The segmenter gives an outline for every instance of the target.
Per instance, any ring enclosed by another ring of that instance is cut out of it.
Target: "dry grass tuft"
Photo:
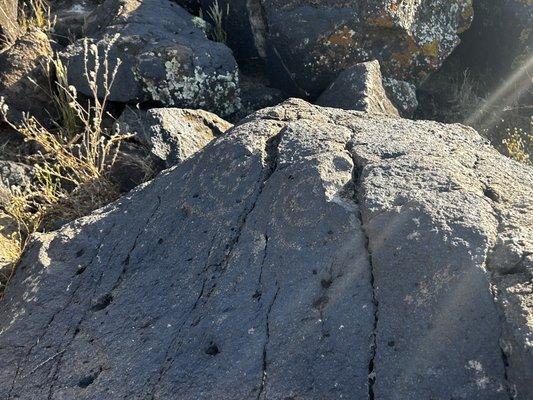
[[[34,231],[52,229],[60,223],[67,222],[87,214],[100,207],[118,198],[119,192],[109,179],[109,172],[118,154],[121,141],[130,136],[108,132],[103,126],[110,92],[121,61],[118,59],[113,69],[109,62],[109,51],[114,42],[110,42],[108,47],[101,50],[85,41],[85,75],[91,91],[90,101],[80,102],[74,87],[68,85],[68,77],[65,68],[57,57],[50,60],[51,66],[55,71],[56,80],[52,84],[54,90],[53,99],[61,119],[53,129],[48,129],[32,116],[25,114],[20,123],[12,123],[7,116],[8,106],[0,97],[0,114],[10,127],[20,133],[25,140],[35,143],[39,151],[30,159],[36,170],[36,182],[28,193],[11,193],[11,201],[5,212],[15,220],[19,226],[18,233],[14,238],[20,243],[20,254],[23,250],[27,239]],[[99,97],[98,93],[104,93],[103,97]],[[89,65],[95,65],[90,70]]]

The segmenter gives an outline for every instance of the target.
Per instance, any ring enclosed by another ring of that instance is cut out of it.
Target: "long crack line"
[[[370,239],[364,224],[361,208],[364,199],[363,186],[363,171],[364,165],[361,165],[356,156],[355,151],[348,142],[346,149],[350,154],[353,164],[352,177],[354,196],[354,201],[357,205],[357,216],[361,226],[361,230],[364,236],[364,243],[370,269],[370,282],[372,289],[373,317],[373,328],[371,340],[371,353],[368,368],[368,400],[375,400],[375,387],[377,379],[375,360],[377,352],[377,335],[379,315],[379,304],[376,293],[375,271],[373,263],[372,254],[370,247]]]

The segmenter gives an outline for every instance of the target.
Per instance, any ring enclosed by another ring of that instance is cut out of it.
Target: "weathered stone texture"
[[[58,231],[35,236],[0,307],[0,398],[11,399],[215,399],[285,399],[289,398],[352,399],[431,399],[508,400],[515,390],[517,400],[531,398],[531,303],[532,203],[533,185],[531,168],[503,158],[469,127],[422,122],[316,107],[297,99],[256,113],[185,162],[113,204]]]
[[[107,0],[87,18],[86,33],[89,39],[89,49],[93,44],[98,48],[100,64],[104,66],[104,49],[109,48],[110,71],[115,67],[117,58],[123,62],[119,69],[109,99],[113,101],[134,103],[147,101],[165,106],[206,109],[226,116],[239,110],[240,102],[238,86],[239,72],[231,51],[225,45],[208,40],[202,27],[195,23],[197,19],[175,3],[165,0]],[[69,78],[81,93],[90,94],[84,70],[85,57],[89,59],[89,69],[92,69],[94,55],[85,52],[84,39],[80,40],[68,47],[63,56],[68,64]],[[102,97],[104,85],[100,83],[99,88]],[[102,67],[100,75],[106,70]]]

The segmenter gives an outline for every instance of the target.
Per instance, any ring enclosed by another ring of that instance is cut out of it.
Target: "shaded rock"
[[[468,28],[472,19],[472,0],[446,1],[409,1],[384,0],[376,1],[276,0],[220,0],[222,10],[230,3],[230,11],[226,24],[229,45],[236,50],[239,59],[261,58],[266,61],[274,82],[286,89],[292,88],[293,92],[313,98],[318,96],[342,71],[358,63],[376,58],[381,64],[384,76],[416,83],[421,82],[428,74],[438,68],[459,42],[458,34]],[[203,0],[204,9],[215,1]]]
[[[85,21],[96,8],[101,3],[96,0],[53,0],[49,2],[53,14],[55,18],[55,23],[53,27],[53,36],[56,41],[65,46],[84,36],[84,29]]]
[[[161,160],[155,159],[151,155],[150,151],[144,146],[137,144],[128,142],[124,142],[120,144],[120,149],[109,173],[109,178],[111,182],[117,186],[118,190],[122,193],[128,192],[143,183],[153,178],[159,172],[165,168],[164,164]]]
[[[28,112],[44,123],[50,116],[49,110],[50,100],[44,88],[48,88],[48,82],[44,68],[52,54],[49,40],[46,34],[36,29],[31,29],[21,37],[9,48],[0,55],[0,97],[4,98],[5,102],[9,107],[8,117],[13,120],[19,120],[24,112]]]
[[[246,116],[260,109],[278,104],[287,99],[287,96],[280,90],[272,87],[268,80],[261,76],[250,76],[242,75],[240,82],[240,88],[242,107],[239,112],[229,117],[233,121],[237,121]]]
[[[390,78],[385,78],[383,81],[383,86],[388,97],[399,112],[402,117],[407,118],[412,118],[418,107],[418,103],[415,85],[404,81],[400,81]]]
[[[10,161],[0,160],[0,186],[11,187],[18,187],[21,191],[30,190],[32,182],[34,178],[34,169],[28,165],[16,162]]]
[[[18,19],[18,0],[0,0],[0,49],[2,48],[3,44],[11,42],[15,40],[18,34],[19,29],[17,21]]]
[[[399,116],[398,111],[387,96],[383,87],[382,78],[379,62],[375,60],[374,61],[358,64],[342,72],[338,77],[321,96],[317,99],[316,103],[322,106],[338,108],[349,110],[356,110],[379,114],[385,114],[393,116]]]
[[[172,108],[156,108],[143,112],[128,108],[119,119],[118,127],[121,132],[135,134],[135,139],[145,146],[156,159],[168,168],[182,162],[205,146],[209,142],[229,129],[232,125],[215,115],[207,111]]]
[[[246,399],[269,398],[430,399],[508,400],[515,389],[517,399],[530,399],[532,390],[519,382],[531,382],[531,295],[526,292],[533,273],[530,268],[533,182],[531,168],[504,158],[470,128],[316,107],[297,99],[256,113],[185,162],[113,204],[52,233],[34,237],[2,302],[0,317],[0,398],[60,398]],[[507,242],[504,237],[526,237],[512,245],[523,257],[513,274],[498,273]]]
[[[462,68],[481,74],[484,80],[496,78],[496,84],[501,84],[502,80],[506,80],[510,74],[526,64],[533,51],[533,36],[532,32],[533,10],[533,5],[532,1],[516,0],[474,0],[475,17],[470,29],[462,35],[462,43],[454,57],[461,60]],[[517,83],[517,91],[527,85],[527,81],[531,82],[530,76],[533,71],[533,66],[530,66],[530,72],[523,81]]]
[[[233,113],[240,108],[237,65],[230,50],[225,45],[207,40],[205,32],[194,23],[194,18],[180,6],[167,0],[107,0],[87,18],[86,33],[90,43],[98,48],[101,66],[105,49],[109,47],[109,61],[111,70],[119,57],[122,61],[108,99],[119,102],[150,102],[163,105],[206,109],[225,115]],[[80,40],[67,48],[63,55],[68,64],[69,81],[82,93],[90,94],[84,71],[84,40]],[[103,84],[100,84],[100,95],[103,95]]]

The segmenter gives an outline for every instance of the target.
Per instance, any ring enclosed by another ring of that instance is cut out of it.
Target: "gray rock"
[[[14,121],[20,120],[24,111],[36,117],[41,123],[45,124],[52,112],[51,102],[49,97],[43,88],[48,87],[48,81],[43,66],[45,66],[52,55],[52,51],[49,39],[45,33],[36,29],[31,29],[19,38],[5,51],[0,54],[0,95],[9,107],[8,118]]]
[[[99,51],[100,63],[103,67],[103,56],[105,49],[109,47],[109,61],[111,70],[119,57],[122,61],[109,97],[110,101],[127,102],[155,102],[165,106],[173,106],[206,109],[224,115],[232,114],[240,108],[240,100],[238,90],[238,72],[237,65],[230,50],[225,45],[207,40],[205,32],[194,23],[195,18],[175,3],[165,0],[107,0],[87,19],[86,32],[90,45],[96,45]],[[85,59],[83,38],[67,48],[63,55],[68,64],[69,79],[81,93],[90,94],[86,77],[83,72]],[[103,96],[103,84],[100,84],[100,96]]]
[[[17,22],[18,18],[18,0],[0,0],[0,50],[4,44],[9,43],[16,39],[19,32],[19,27]]]
[[[18,187],[21,191],[26,191],[31,189],[32,182],[34,178],[34,168],[22,163],[10,161],[0,160],[0,186],[11,187]]]
[[[381,71],[378,60],[358,64],[342,72],[326,91],[322,93],[316,102],[319,105],[329,107],[339,108],[347,110],[355,110],[378,114],[384,114],[392,116],[399,116],[398,111],[389,99],[383,87]]]
[[[357,63],[375,59],[379,60],[385,76],[418,84],[431,72],[437,70],[459,42],[459,34],[468,28],[472,19],[472,0],[449,1],[445,0],[426,1],[412,0],[401,1],[391,0],[367,1],[357,0],[219,0],[222,10],[229,2],[230,12],[226,24],[229,45],[236,50],[238,57],[245,60],[260,58],[266,61],[275,81],[286,89],[291,87],[297,94],[317,97],[344,70]],[[205,10],[215,0],[202,0]]]
[[[412,118],[418,107],[418,103],[415,85],[407,82],[385,77],[383,80],[383,85],[388,98],[390,99],[393,104],[397,109],[402,117],[407,118]]]
[[[431,399],[508,400],[516,389],[516,399],[531,399],[531,343],[531,279],[533,174],[531,168],[504,158],[470,128],[316,107],[297,99],[256,113],[185,162],[113,204],[52,233],[35,235],[4,298],[0,321],[0,397],[7,399],[215,399],[277,399],[296,398],[331,399]],[[510,273],[507,254],[522,255]]]
[[[266,78],[262,76],[249,76],[241,75],[240,88],[242,104],[242,107],[240,111],[230,117],[231,121],[238,121],[247,116],[260,109],[276,105],[287,99],[287,97],[281,90],[274,88]]]
[[[153,156],[167,167],[179,164],[201,149],[217,136],[219,136],[233,126],[216,115],[206,111],[174,108],[155,108],[144,112],[128,108],[119,119],[118,128],[122,133],[134,134],[136,140],[148,148]]]

